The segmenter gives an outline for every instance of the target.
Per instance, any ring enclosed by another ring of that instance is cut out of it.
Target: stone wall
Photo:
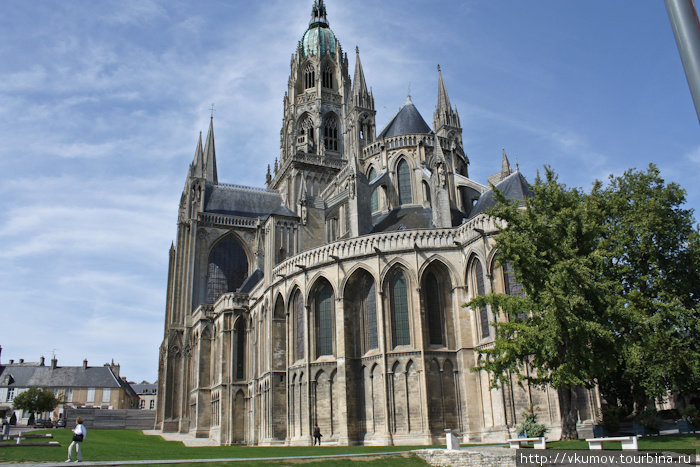
[[[69,428],[75,427],[75,421],[78,416],[83,418],[86,429],[153,429],[155,422],[155,410],[124,409],[122,410],[109,410],[90,408],[84,408],[82,409],[66,409],[65,415]]]
[[[515,450],[511,450],[506,448],[481,448],[470,450],[467,447],[460,450],[449,451],[445,449],[428,449],[415,451],[417,455],[426,461],[429,465],[436,466],[446,466],[463,467],[472,466],[476,467],[507,466],[515,466]]]

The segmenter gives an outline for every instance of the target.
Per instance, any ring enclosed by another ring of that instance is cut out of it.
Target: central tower
[[[297,49],[291,60],[291,69],[288,85],[283,101],[283,119],[280,137],[280,160],[275,162],[274,175],[268,178],[268,188],[280,193],[286,206],[298,215],[303,205],[314,203],[319,194],[347,163],[348,136],[347,117],[351,83],[348,71],[348,59],[328,23],[326,8],[323,0],[314,0],[309,25],[298,44]]]

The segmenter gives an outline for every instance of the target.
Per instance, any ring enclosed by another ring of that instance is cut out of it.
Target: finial
[[[356,54],[360,55],[359,54],[359,46],[356,46]]]
[[[517,157],[516,158],[516,171],[519,172],[519,163]]]
[[[213,116],[215,109],[214,103],[212,103],[210,108],[211,114],[211,118],[213,118]]]
[[[505,156],[506,156],[505,150],[506,149],[502,148],[502,155]]]
[[[441,70],[439,63],[437,66],[437,71],[440,72]]]

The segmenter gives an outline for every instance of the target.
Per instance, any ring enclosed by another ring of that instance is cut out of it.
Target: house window
[[[110,402],[111,390],[110,388],[103,388],[102,395],[102,403],[108,403]]]
[[[68,402],[72,402],[73,400],[73,392],[72,388],[67,388],[65,391],[65,401]]]
[[[145,407],[145,400],[141,400],[140,403],[140,409],[144,409]]]
[[[338,151],[338,127],[337,120],[335,115],[330,115],[326,120],[324,126],[324,143],[326,150]]]
[[[150,409],[154,409],[155,407],[155,400],[151,400],[149,406]]]
[[[410,176],[410,168],[405,160],[401,160],[398,165],[397,169],[398,179],[399,204],[403,205],[412,203],[411,183]]]
[[[86,402],[91,403],[95,401],[95,393],[96,389],[94,388],[89,388],[87,391],[87,393]]]
[[[325,283],[316,294],[315,300],[316,324],[318,340],[318,347],[317,356],[333,355],[333,327],[332,323],[333,311],[333,290],[329,284]]]
[[[15,388],[8,388],[7,396],[6,401],[9,402],[13,401],[15,394]]]
[[[398,271],[394,273],[390,282],[390,302],[392,314],[393,336],[393,340],[394,346],[410,344],[410,336],[406,280],[402,271]]]

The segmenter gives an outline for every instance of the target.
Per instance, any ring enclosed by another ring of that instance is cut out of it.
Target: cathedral
[[[160,348],[156,429],[212,439],[223,445],[311,445],[314,426],[319,426],[325,444],[399,445],[444,443],[447,428],[465,442],[502,441],[515,435],[525,409],[534,406],[553,439],[560,435],[559,397],[554,389],[531,387],[513,374],[509,383],[493,388],[488,373],[471,371],[481,359],[479,350],[493,344],[495,313],[488,306],[475,309],[462,306],[475,296],[496,292],[521,295],[522,291],[507,264],[501,268],[495,247],[496,221],[484,212],[495,203],[491,185],[519,201],[532,194],[525,179],[503,153],[500,169],[483,184],[469,178],[469,159],[464,149],[459,114],[451,103],[439,67],[437,71],[437,97],[431,128],[408,96],[394,116],[377,132],[374,95],[367,85],[357,47],[351,79],[349,59],[330,27],[324,0],[314,0],[309,24],[294,52],[283,107],[279,159],[270,162],[264,188],[221,183],[218,177],[212,117],[205,140],[200,135],[179,204],[176,241],[170,248],[164,337]],[[595,390],[580,390],[576,399],[579,427],[590,425],[599,404]]]

